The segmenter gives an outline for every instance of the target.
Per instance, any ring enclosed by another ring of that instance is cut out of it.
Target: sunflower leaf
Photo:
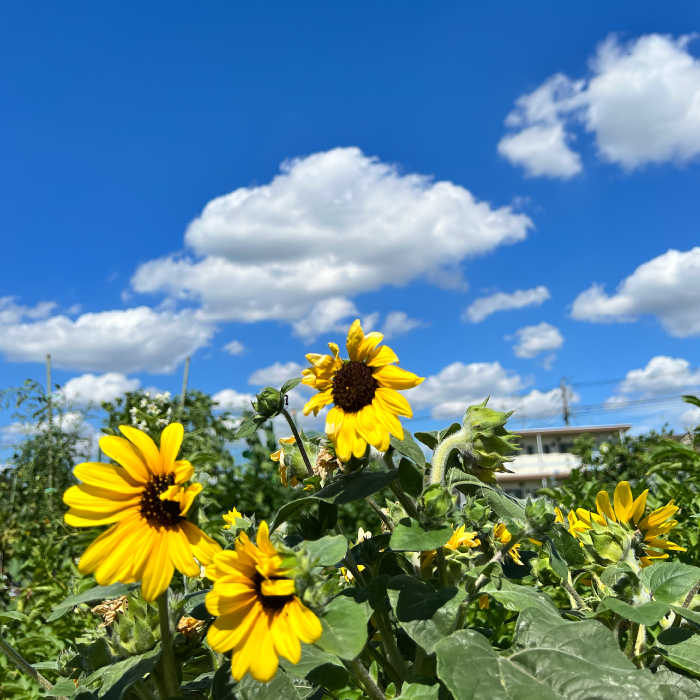
[[[687,594],[700,579],[700,568],[676,562],[657,562],[652,566],[646,567],[641,572],[640,577],[641,581],[652,593],[655,599],[668,603],[673,603]]]
[[[147,653],[130,657],[124,661],[120,661],[108,667],[103,674],[103,684],[99,692],[99,697],[105,700],[120,700],[127,688],[142,679],[144,675],[152,671],[157,664],[161,653],[161,646],[159,642],[156,647]]]
[[[302,381],[302,377],[299,377],[290,379],[283,384],[280,390],[280,395],[283,396],[293,389]]]
[[[399,469],[392,469],[388,471],[373,472],[365,471],[342,477],[328,485],[315,494],[314,498],[341,505],[363,499],[386,487],[394,481],[399,478]]]
[[[423,452],[415,441],[412,435],[408,430],[404,429],[404,437],[402,441],[392,435],[390,441],[391,445],[396,451],[412,460],[421,467],[425,465],[425,458]]]
[[[51,622],[61,617],[66,613],[75,607],[83,603],[88,603],[118,598],[127,594],[141,585],[139,584],[128,584],[117,583],[107,586],[96,586],[78,595],[65,598],[59,605],[54,608],[52,614],[47,618],[47,622]]]
[[[400,591],[395,603],[392,602],[392,606],[399,622],[407,622],[431,619],[436,612],[449,601],[456,596],[458,589],[454,586],[443,588],[437,591],[429,582],[407,575],[400,575],[392,578],[387,584],[388,589]]]
[[[408,518],[403,518],[395,527],[390,540],[390,548],[395,551],[431,551],[443,546],[449,541],[453,533],[452,528],[448,526],[432,530],[428,530],[416,521]]]
[[[337,535],[335,536],[325,536],[313,541],[308,541],[305,543],[307,552],[316,560],[316,566],[332,566],[338,563],[346,555],[348,544],[344,535]]]
[[[246,418],[235,433],[232,439],[241,439],[249,437],[255,433],[267,419],[265,416],[256,414],[256,415]]]
[[[349,678],[349,674],[338,657],[322,651],[311,645],[302,644],[302,653],[298,664],[293,664],[281,656],[280,664],[284,670],[298,677],[304,678],[315,684],[331,689],[340,689],[347,685]]]
[[[647,626],[651,626],[663,618],[669,612],[669,606],[663,602],[657,601],[651,601],[639,606],[633,606],[621,600],[611,597],[607,597],[603,601],[607,607],[615,613],[633,622]]]
[[[483,590],[503,605],[506,609],[519,612],[527,608],[537,608],[545,613],[552,613],[557,614],[557,609],[553,601],[548,595],[529,586],[514,584],[504,578],[501,581],[500,590],[495,587],[493,583],[487,585]]]
[[[316,645],[322,650],[346,660],[353,660],[363,649],[367,639],[367,622],[371,613],[371,608],[366,604],[359,604],[347,596],[339,596],[332,600],[326,607],[325,615],[321,618],[322,634]]]
[[[671,665],[700,677],[700,638],[696,635],[692,635],[686,639],[674,638],[667,638],[667,643],[663,643],[657,638],[657,645],[652,649],[664,657]]]
[[[423,487],[424,475],[423,471],[416,467],[414,463],[408,459],[402,458],[399,464],[399,479],[401,486],[406,493],[414,497],[418,497],[422,493]]]
[[[282,506],[276,514],[270,530],[273,531],[278,528],[281,524],[285,522],[295,513],[302,509],[310,507],[315,500],[311,497],[303,497],[292,501]]]

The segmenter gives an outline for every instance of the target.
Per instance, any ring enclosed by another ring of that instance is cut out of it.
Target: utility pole
[[[567,378],[561,378],[560,387],[562,403],[562,410],[564,422],[566,426],[570,426],[570,413],[568,401],[568,387],[566,382]]]
[[[190,363],[190,356],[187,356],[186,359],[184,371],[182,389],[180,401],[180,408],[184,410],[187,389]]]
[[[52,388],[51,365],[51,355],[47,353],[46,360],[46,388],[47,410],[48,425],[47,432],[47,456],[48,476],[46,493],[50,511],[53,511],[52,503],[53,483],[53,460],[52,451],[53,429],[52,404]]]

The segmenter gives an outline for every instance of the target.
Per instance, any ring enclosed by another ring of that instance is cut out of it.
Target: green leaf
[[[238,683],[235,689],[235,696],[237,700],[301,700],[299,695],[294,687],[288,674],[278,671],[277,675],[268,683],[261,683],[255,680],[248,674]]]
[[[562,580],[567,580],[569,571],[567,562],[560,553],[551,539],[547,537],[544,542],[544,548],[549,557],[549,562],[551,567]]]
[[[404,428],[404,437],[402,441],[391,435],[390,442],[391,446],[399,453],[412,460],[417,464],[422,467],[425,465],[425,458],[421,449],[416,443],[411,433]]]
[[[395,700],[438,700],[438,696],[440,685],[437,683],[431,686],[419,684],[404,684],[401,695]]]
[[[47,622],[51,622],[58,619],[78,605],[84,603],[88,603],[118,598],[127,594],[141,585],[139,584],[128,584],[117,583],[107,586],[96,586],[76,596],[71,596],[66,598],[57,606],[53,610],[52,614],[47,618]]]
[[[202,689],[208,689],[212,684],[215,673],[213,670],[209,672],[203,673],[193,680],[183,684],[180,690],[186,691],[190,691]]]
[[[700,681],[674,672],[665,666],[660,666],[655,674],[654,679],[658,684],[662,699],[665,700],[700,700]]]
[[[551,624],[538,645],[520,646],[509,656],[499,656],[483,635],[474,630],[460,630],[436,644],[438,676],[457,700],[492,700],[498,699],[519,700],[627,700],[632,697],[642,700],[660,700],[650,671],[638,669],[621,653],[613,636],[603,625],[595,621],[567,622],[550,615],[544,615]]]
[[[557,526],[548,533],[549,538],[559,554],[565,561],[568,566],[576,568],[582,567],[585,563],[585,557],[583,548],[581,546],[580,541],[575,538],[566,530],[562,526]]]
[[[270,530],[273,531],[290,518],[295,513],[302,509],[308,508],[314,503],[314,499],[310,497],[303,497],[292,501],[282,506],[276,514]]]
[[[669,611],[669,606],[663,602],[653,601],[637,606],[633,606],[621,600],[611,597],[607,597],[603,601],[607,607],[615,613],[633,622],[646,626],[650,626],[656,623],[664,617]]]
[[[76,687],[72,679],[60,678],[51,691],[45,692],[45,695],[49,697],[59,697],[63,696],[68,697],[72,697],[76,691]]]
[[[232,439],[243,439],[249,437],[258,431],[261,425],[263,425],[267,419],[266,417],[258,414],[247,418],[246,418],[235,433]]]
[[[411,496],[418,497],[422,493],[423,487],[424,474],[414,463],[407,459],[401,458],[399,465],[399,481],[404,491]]]
[[[359,655],[363,648],[367,639],[367,624],[370,614],[369,605],[356,603],[353,599],[346,596],[339,596],[332,600],[326,607],[325,615],[321,617],[322,635],[316,643],[318,647],[329,654],[333,654],[344,660],[352,660]]]
[[[419,432],[415,433],[415,438],[427,446],[433,451],[438,443],[438,442],[458,431],[462,428],[462,425],[458,423],[453,423],[446,429],[439,431],[435,431]]]
[[[314,541],[308,541],[305,543],[307,552],[316,559],[316,566],[332,566],[338,563],[345,555],[347,551],[348,545],[344,535],[338,535],[334,536],[326,536]]]
[[[417,620],[428,620],[444,605],[456,595],[458,590],[455,586],[447,587],[436,591],[432,585],[428,582],[409,575],[401,575],[391,578],[387,585],[388,589],[400,591],[397,602],[393,608],[398,620],[402,622],[409,622]]]
[[[499,487],[484,483],[472,475],[457,471],[451,479],[451,484],[467,495],[473,495],[479,498],[483,498],[499,518],[519,520],[525,519],[525,502],[512,496],[505,494]]]
[[[694,623],[700,626],[700,612],[692,611],[682,607],[674,605],[670,605],[669,608],[677,614]]]
[[[161,652],[161,646],[159,642],[156,647],[147,653],[131,657],[113,664],[106,669],[103,675],[103,684],[99,692],[99,697],[105,700],[120,700],[126,689],[143,678],[144,675],[152,671],[157,665]]]
[[[312,645],[302,644],[302,654],[298,664],[293,664],[280,656],[280,664],[284,670],[298,677],[304,678],[317,685],[333,690],[345,687],[349,680],[349,674],[337,656],[322,651]]]
[[[443,546],[449,541],[453,533],[452,527],[443,527],[433,530],[428,530],[417,521],[404,517],[395,527],[390,539],[390,548],[395,551],[431,551]]]
[[[302,377],[299,377],[290,379],[284,383],[280,390],[280,395],[284,395],[293,389],[302,381]]]
[[[527,608],[535,607],[545,612],[558,614],[556,606],[550,597],[546,594],[531,587],[524,585],[518,585],[511,582],[504,578],[501,582],[501,590],[496,589],[493,583],[488,584],[483,590],[509,610],[519,612]]]
[[[386,487],[394,481],[399,478],[399,469],[394,469],[387,471],[373,472],[363,471],[339,478],[316,493],[313,497],[339,505],[361,500]]]
[[[16,611],[5,611],[0,613],[0,621],[7,620],[22,620],[27,619],[27,616],[20,612]]]
[[[453,632],[459,611],[460,605],[467,595],[462,587],[455,596],[436,611],[431,619],[408,622],[400,622],[401,626],[409,636],[429,654],[433,653],[437,643]],[[388,593],[390,602],[394,611],[398,605],[399,590],[389,590]]]
[[[700,677],[700,637],[693,635],[687,639],[674,643],[662,644],[658,638],[654,650],[663,655],[666,660],[674,666]],[[675,639],[669,641],[675,642]]]
[[[670,562],[657,562],[650,566],[642,569],[640,576],[641,581],[652,593],[655,598],[664,602],[673,603],[688,593],[700,579],[700,568],[680,563]]]
[[[212,700],[236,700],[235,689],[236,683],[232,676],[231,665],[231,661],[226,658],[215,674],[212,683]]]

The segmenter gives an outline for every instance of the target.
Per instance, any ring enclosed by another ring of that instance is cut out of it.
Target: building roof
[[[598,433],[627,432],[632,426],[629,424],[614,424],[616,425],[588,426],[565,426],[552,428],[516,429],[512,430],[517,434],[523,436],[529,436],[539,434],[556,435],[594,433]]]

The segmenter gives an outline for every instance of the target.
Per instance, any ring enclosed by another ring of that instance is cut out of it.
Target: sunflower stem
[[[309,475],[311,478],[315,475],[306,451],[296,426],[292,417],[284,406],[281,410],[281,414],[285,417],[289,425],[301,454]]]
[[[380,601],[375,619],[381,635],[381,643],[389,662],[397,675],[399,679],[398,684],[396,679],[392,678],[397,685],[397,691],[400,692],[402,683],[407,674],[406,664],[400,652],[396,643],[388,613],[384,601]]]
[[[344,662],[346,666],[352,673],[359,682],[371,700],[387,700],[384,694],[371,677],[368,671],[358,657],[354,661]]]
[[[395,482],[389,485],[390,490],[392,491],[408,515],[417,520],[419,519],[419,515],[417,509],[414,504],[400,487]]]
[[[346,564],[346,568],[350,570],[353,576],[361,588],[365,588],[366,583],[360,571],[351,551],[349,542],[343,562]],[[336,534],[346,537],[339,523],[336,523],[334,530],[335,530]]]
[[[465,443],[470,438],[471,426],[463,426],[460,430],[441,441],[437,446],[434,452],[431,462],[431,484],[441,484],[444,479],[447,461],[453,449],[464,447]]]
[[[574,588],[571,581],[571,575],[569,571],[568,576],[568,580],[562,579],[562,585],[580,610],[585,611],[591,610],[590,608],[585,602],[578,592]]]
[[[377,503],[369,496],[367,496],[366,500],[370,506],[380,518],[381,520],[390,532],[393,532],[394,528],[394,524],[386,515],[381,509]]]
[[[626,656],[631,660],[635,655],[634,651],[640,626],[639,623],[633,623],[628,633],[628,636],[624,652]]]
[[[171,697],[175,697],[179,695],[179,683],[177,679],[177,673],[173,648],[172,643],[172,635],[170,621],[168,599],[168,592],[167,590],[157,599],[161,636],[162,650],[158,665],[165,695],[161,700]]]
[[[4,638],[0,633],[0,649],[12,662],[16,667],[31,677],[44,688],[48,692],[52,691],[53,685],[16,651]],[[58,700],[67,700],[66,696],[59,696]]]

